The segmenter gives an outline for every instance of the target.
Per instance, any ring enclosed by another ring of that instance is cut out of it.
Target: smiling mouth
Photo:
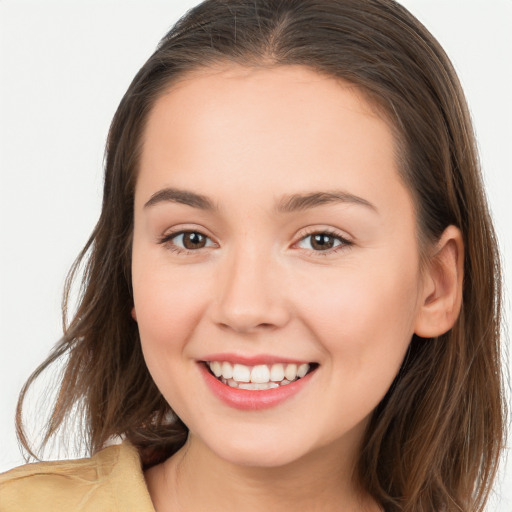
[[[265,390],[278,388],[287,385],[304,377],[313,371],[318,367],[318,363],[305,363],[301,364],[287,363],[277,363],[269,365],[264,364],[251,366],[235,363],[235,364],[225,361],[204,361],[204,363],[214,377],[221,382],[233,388],[248,390]]]

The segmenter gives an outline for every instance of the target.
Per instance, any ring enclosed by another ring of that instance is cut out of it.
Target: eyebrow
[[[337,203],[353,204],[363,206],[377,212],[377,208],[371,203],[368,200],[344,191],[327,191],[325,192],[313,192],[305,194],[295,194],[283,197],[275,207],[275,211],[279,213],[289,213],[306,210],[326,204]]]
[[[377,208],[372,203],[365,199],[344,191],[320,191],[303,194],[295,194],[283,196],[276,205],[274,209],[276,213],[291,213],[306,210],[327,204],[338,203],[353,204],[366,207],[378,213]],[[153,194],[149,200],[145,203],[144,208],[150,207],[163,202],[172,202],[186,205],[206,211],[218,212],[219,208],[211,199],[206,196],[187,190],[172,188],[164,188]]]
[[[186,190],[171,188],[165,188],[153,194],[149,200],[145,203],[144,208],[150,207],[163,202],[170,202],[182,204],[207,211],[218,211],[219,209],[208,197]]]

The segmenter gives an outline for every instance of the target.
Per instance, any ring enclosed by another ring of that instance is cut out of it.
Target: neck
[[[149,470],[146,474],[149,490],[157,512],[191,512],[208,510],[212,512],[227,512],[243,510],[249,512],[285,509],[307,512],[315,510],[353,512],[367,512],[379,510],[371,499],[358,490],[353,477],[355,454],[344,453],[340,450],[334,450],[332,445],[308,454],[292,463],[277,467],[256,467],[237,465],[220,458],[192,434],[185,446],[165,462]]]

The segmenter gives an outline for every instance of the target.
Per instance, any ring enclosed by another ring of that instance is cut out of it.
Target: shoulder
[[[89,512],[96,511],[109,512],[121,511],[154,512],[141,467],[139,455],[135,447],[125,442],[120,445],[111,446],[102,450],[90,458],[75,460],[34,463],[18,467],[0,475],[0,512],[58,512],[62,511]]]

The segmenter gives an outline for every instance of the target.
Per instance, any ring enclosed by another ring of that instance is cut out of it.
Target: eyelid
[[[157,241],[157,243],[164,246],[168,249],[179,254],[197,254],[201,252],[200,249],[205,249],[211,247],[211,245],[201,248],[193,250],[182,247],[178,247],[176,244],[171,242],[175,237],[189,233],[194,233],[199,234],[209,240],[213,242],[213,245],[218,246],[218,244],[213,241],[212,237],[206,234],[202,228],[184,227],[169,231],[162,235]]]
[[[340,241],[340,244],[332,248],[321,251],[310,249],[302,249],[314,256],[327,256],[332,255],[341,250],[346,250],[351,248],[354,243],[350,238],[333,228],[311,227],[304,230],[306,231],[301,232],[298,241],[294,243],[294,247],[301,242],[312,235],[319,234],[327,235]]]

